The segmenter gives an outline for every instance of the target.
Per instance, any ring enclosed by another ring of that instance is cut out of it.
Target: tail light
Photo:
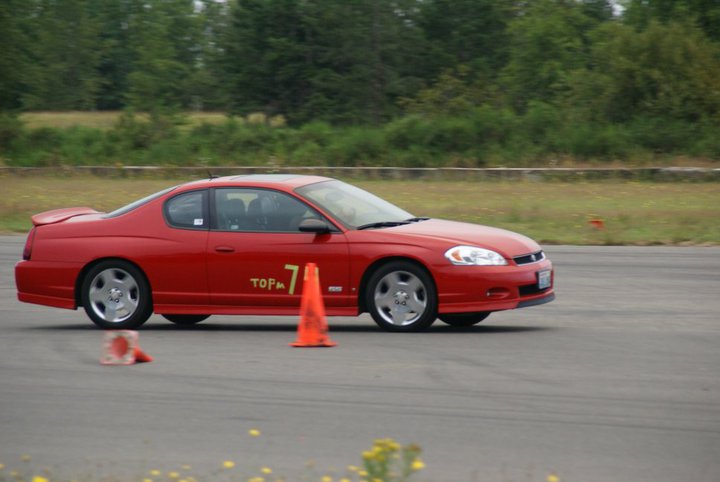
[[[23,252],[23,260],[30,260],[32,250],[36,227],[33,227],[29,233],[27,238]]]

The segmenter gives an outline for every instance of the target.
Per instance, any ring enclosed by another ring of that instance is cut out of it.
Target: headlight
[[[456,246],[445,252],[445,257],[452,263],[456,265],[498,266],[507,265],[507,262],[503,256],[496,252],[482,248],[470,246]]]

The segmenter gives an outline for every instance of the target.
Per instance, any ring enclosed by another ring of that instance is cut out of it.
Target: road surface
[[[315,349],[289,348],[296,335],[296,318],[214,317],[191,329],[177,327],[154,315],[140,332],[141,347],[156,361],[129,367],[100,366],[102,332],[93,327],[82,311],[66,311],[19,303],[15,297],[13,266],[22,251],[23,237],[0,236],[0,464],[31,475],[47,467],[53,476],[66,478],[118,476],[142,480],[150,470],[172,471],[201,480],[243,480],[268,466],[274,473],[265,480],[319,480],[324,474],[339,480],[350,465],[361,465],[361,452],[370,448],[375,437],[421,445],[426,468],[411,478],[418,481],[545,481],[550,473],[565,481],[718,482],[720,471],[720,248],[614,247],[546,247],[557,271],[557,301],[547,305],[495,314],[476,328],[457,330],[438,321],[427,334],[391,334],[380,331],[368,316],[330,319],[330,335],[338,347]],[[235,469],[221,469],[223,461],[235,461]],[[249,436],[249,429],[260,429],[260,437]]]

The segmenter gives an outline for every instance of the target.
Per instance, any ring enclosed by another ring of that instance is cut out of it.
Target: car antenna
[[[220,177],[220,176],[212,174],[212,172],[208,169],[207,171],[209,179],[212,180]]]

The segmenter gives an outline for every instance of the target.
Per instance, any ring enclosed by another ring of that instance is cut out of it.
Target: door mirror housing
[[[326,234],[331,231],[330,227],[325,221],[318,219],[312,218],[308,218],[303,220],[298,227],[299,231],[303,232],[319,234]]]

